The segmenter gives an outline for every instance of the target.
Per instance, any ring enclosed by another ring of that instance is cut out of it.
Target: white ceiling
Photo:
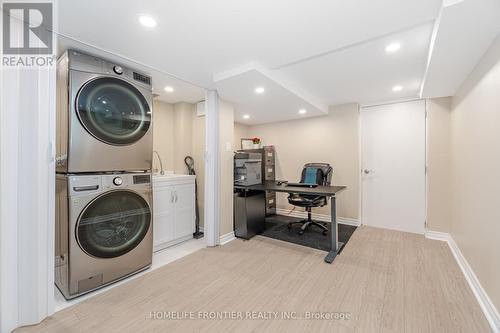
[[[250,113],[252,122],[259,123],[289,119],[297,116],[296,111],[302,103],[309,104],[307,116],[319,115],[329,105],[353,102],[365,104],[397,99],[417,97],[425,74],[440,87],[449,84],[452,88],[463,81],[478,59],[475,55],[484,53],[498,29],[488,21],[500,21],[500,11],[477,20],[472,9],[497,0],[445,0],[445,6],[442,10],[442,0],[301,0],[261,0],[245,1],[223,0],[212,1],[198,0],[144,1],[120,0],[58,1],[58,32],[74,40],[134,61],[160,73],[168,73],[203,87],[218,90],[221,97],[235,103],[238,114]],[[486,24],[490,32],[476,45],[477,51],[473,54],[460,50],[467,46],[465,41],[448,50],[450,38],[474,39],[479,31],[471,28]],[[452,7],[449,3],[467,3],[470,8],[447,20],[445,15]],[[138,24],[139,14],[147,14],[155,18],[158,24],[155,28],[146,28]],[[401,41],[402,49],[395,54],[389,55],[384,52],[386,44],[393,41]],[[261,79],[270,87],[266,96],[256,96],[253,89]],[[437,53],[429,53],[433,26],[437,37],[433,48]],[[443,66],[454,75],[443,79],[439,74]],[[405,88],[399,93],[391,92],[392,85],[401,85]],[[440,27],[434,23],[443,16],[443,32],[438,34]],[[430,86],[423,91],[435,96],[436,88]],[[445,61],[458,56],[458,61]],[[463,36],[458,35],[452,31],[460,31]],[[246,66],[247,70],[237,70]]]
[[[58,50],[58,55],[68,49],[75,49],[107,59],[114,61],[128,67],[140,70],[151,75],[153,84],[153,93],[158,95],[155,99],[168,103],[174,104],[180,102],[196,103],[205,99],[205,89],[194,85],[190,83],[158,70],[144,64],[135,62],[129,59],[121,57],[120,55],[108,52],[60,35],[57,42]],[[167,86],[171,87],[175,90],[170,93],[163,90]]]
[[[500,0],[463,1],[449,0],[445,2],[441,16],[435,27],[435,35],[428,64],[422,86],[422,96],[427,97],[452,96],[458,89],[488,48],[500,30]]]
[[[154,0],[146,1],[124,0],[88,0],[84,1],[57,1],[59,32],[73,37],[101,48],[147,64],[206,87],[213,87],[212,75],[256,61],[269,69],[393,32],[422,24],[436,18],[440,8],[439,0],[283,0],[257,0],[245,1],[223,0],[210,1],[202,0]],[[157,20],[158,24],[153,30],[138,25],[139,14],[149,14]]]
[[[216,82],[217,90],[227,99],[233,101],[235,108],[235,121],[247,124],[257,124],[262,122],[262,119],[266,119],[266,122],[275,122],[286,119],[296,119],[307,116],[317,116],[326,114],[327,108],[323,109],[314,105],[294,92],[284,87],[274,80],[257,69],[249,69],[237,75],[234,75]],[[264,93],[260,94],[254,93],[257,86],[265,89]],[[297,112],[302,108],[308,112],[303,116]],[[244,115],[250,115],[248,119],[243,118]]]
[[[418,97],[421,77],[424,73],[429,42],[432,30],[432,23],[426,23],[410,30],[375,39],[289,66],[277,70],[287,77],[300,83],[313,91],[330,105],[334,105],[352,102],[365,103],[370,103],[405,98]],[[385,52],[385,47],[393,42],[401,43],[401,49],[392,55]],[[391,88],[396,85],[401,85],[403,90],[395,94]]]

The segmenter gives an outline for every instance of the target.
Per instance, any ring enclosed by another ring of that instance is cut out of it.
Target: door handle
[[[97,190],[99,189],[99,186],[97,185],[93,186],[85,186],[73,187],[73,190],[76,192],[88,191]]]
[[[368,169],[365,169],[363,170],[364,174],[370,174],[372,171]]]

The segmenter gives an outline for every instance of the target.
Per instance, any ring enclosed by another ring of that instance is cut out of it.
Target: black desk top
[[[234,185],[234,188],[239,189],[253,190],[262,191],[268,191],[279,192],[292,193],[305,194],[316,195],[333,196],[337,193],[345,189],[347,186],[318,186],[313,188],[307,187],[301,187],[287,186],[286,183],[279,185],[276,184],[276,181],[272,180],[268,180],[261,184],[248,186],[238,185]]]

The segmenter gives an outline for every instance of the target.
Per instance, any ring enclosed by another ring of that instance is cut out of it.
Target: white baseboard
[[[220,236],[219,244],[222,245],[226,244],[235,239],[235,236],[234,231],[231,232],[224,235]]]
[[[219,245],[223,245],[228,243],[233,240],[235,239],[234,231],[229,233],[228,233],[224,235],[220,236],[219,243]],[[199,229],[200,232],[204,232],[204,227],[202,226],[200,226]]]
[[[348,218],[342,217],[337,217],[337,222],[340,224],[342,224],[354,226],[358,227],[361,226],[361,223],[359,219]],[[328,216],[328,221],[330,221],[330,216]]]
[[[425,235],[426,238],[436,240],[444,241],[448,242],[452,239],[450,234],[449,233],[441,232],[436,231],[426,230]]]
[[[493,332],[500,333],[500,316],[496,308],[489,297],[469,264],[451,235],[448,233],[432,231],[428,230],[425,235],[426,238],[443,241],[447,242],[454,257],[479,304]]]
[[[307,218],[307,212],[303,211],[299,211],[295,210],[291,212],[287,209],[277,208],[276,210],[277,214],[299,218]],[[361,225],[360,221],[357,219],[341,217],[337,217],[337,223],[342,224],[351,225],[356,227]],[[322,214],[312,213],[312,219],[325,222],[330,222],[331,218],[330,215]]]

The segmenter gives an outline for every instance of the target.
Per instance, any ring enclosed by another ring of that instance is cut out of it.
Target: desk
[[[313,188],[288,186],[285,184],[277,185],[275,181],[268,180],[261,184],[248,186],[234,185],[234,188],[241,191],[268,191],[290,193],[294,193],[325,196],[330,198],[331,210],[331,224],[330,228],[331,234],[331,248],[324,260],[328,263],[332,263],[344,244],[338,241],[338,228],[336,216],[336,194],[345,189],[345,186],[318,186]]]

